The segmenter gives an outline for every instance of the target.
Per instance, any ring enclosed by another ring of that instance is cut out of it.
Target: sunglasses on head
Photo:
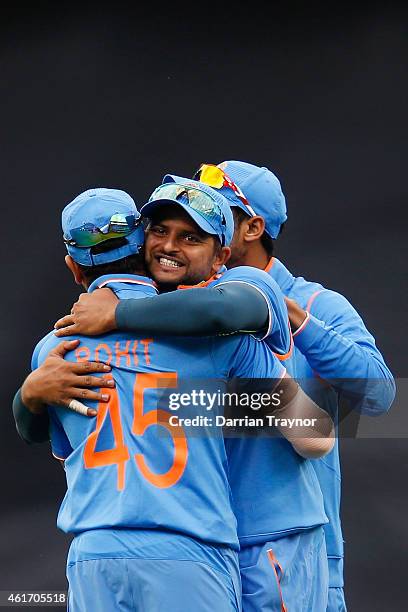
[[[125,237],[140,225],[142,218],[136,219],[135,215],[127,215],[116,213],[110,219],[109,223],[100,228],[91,223],[85,223],[80,227],[70,230],[70,238],[64,237],[64,241],[67,245],[82,248],[94,246],[108,240],[115,238]]]
[[[230,188],[244,205],[250,216],[257,216],[246,197],[238,186],[222,169],[215,165],[202,163],[196,172],[193,177],[194,180],[198,180],[203,183],[213,188],[220,189],[224,187]]]
[[[156,189],[149,198],[149,202],[160,200],[169,200],[183,204],[194,210],[210,224],[215,229],[218,234],[220,227],[226,227],[226,221],[220,206],[210,195],[194,186],[188,186],[175,183],[162,184]]]

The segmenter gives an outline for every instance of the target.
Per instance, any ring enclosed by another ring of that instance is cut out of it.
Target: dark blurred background
[[[66,203],[84,189],[95,186],[120,187],[130,192],[141,205],[168,171],[189,177],[200,163],[236,159],[267,166],[278,174],[287,198],[289,218],[276,253],[294,273],[322,283],[346,295],[361,314],[396,377],[407,376],[408,364],[404,343],[406,332],[406,254],[407,66],[408,37],[407,12],[395,3],[375,4],[330,12],[310,6],[302,10],[271,4],[268,16],[260,9],[207,5],[193,13],[174,8],[129,9],[117,2],[114,9],[99,3],[79,6],[71,3],[68,8],[39,4],[23,13],[20,6],[3,14],[0,27],[1,147],[1,257],[4,289],[1,299],[1,517],[2,521],[0,589],[65,589],[64,563],[69,539],[55,529],[56,514],[65,489],[63,470],[51,459],[47,445],[30,447],[17,438],[10,410],[13,394],[27,374],[33,346],[70,307],[79,292],[64,266],[59,214]],[[406,608],[407,490],[408,466],[406,439],[341,440],[343,475],[343,517],[346,546],[346,593],[351,612],[371,612]]]

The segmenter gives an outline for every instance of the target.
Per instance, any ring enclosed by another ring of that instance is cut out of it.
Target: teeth
[[[181,266],[182,265],[172,260],[162,257],[161,257],[159,261],[161,265],[170,267],[177,268]]]

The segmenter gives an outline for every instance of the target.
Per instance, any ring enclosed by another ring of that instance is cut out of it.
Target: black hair
[[[106,274],[145,274],[144,256],[139,253],[126,256],[118,260],[93,266],[86,266],[78,264],[85,279],[90,284],[97,278]],[[121,237],[119,238],[113,238],[92,247],[90,253],[94,255],[101,253],[105,253],[115,249],[119,248],[128,244],[127,238]]]
[[[236,206],[232,206],[231,209],[233,213],[234,221],[237,225],[238,226],[240,226],[243,222],[249,218],[250,218],[248,214],[247,214],[240,208]]]
[[[260,239],[261,240],[261,244],[269,258],[273,257],[274,251],[274,244],[276,239],[271,238],[265,230]],[[251,217],[244,212],[240,207],[234,206],[232,210],[234,217],[234,221],[239,227],[243,222]],[[281,224],[280,229],[278,235],[279,236],[283,230],[285,222]]]

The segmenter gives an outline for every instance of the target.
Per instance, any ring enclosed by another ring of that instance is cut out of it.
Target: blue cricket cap
[[[228,246],[231,242],[234,231],[234,221],[229,203],[224,195],[201,182],[191,179],[174,175],[166,174],[163,179],[162,184],[153,192],[148,201],[141,209],[141,214],[148,217],[160,206],[167,204],[176,204],[182,207],[204,232],[217,236],[223,246]],[[199,192],[189,196],[183,187],[191,188]],[[180,185],[180,189],[169,190],[164,187],[172,184],[176,187]]]
[[[137,254],[144,241],[144,232],[141,222],[141,216],[132,197],[122,190],[106,188],[92,188],[80,194],[63,209],[61,221],[65,244],[69,255],[78,263],[85,266],[94,266],[118,260],[130,255]],[[120,237],[125,238],[127,243],[117,248],[101,253],[92,254],[92,246]]]
[[[249,163],[241,161],[225,161],[217,165],[219,166],[241,190],[256,214],[262,216],[265,221],[265,230],[271,238],[277,239],[282,223],[286,221],[287,217],[286,200],[281,188],[280,182],[273,172],[265,167],[259,167]],[[248,210],[238,197],[234,194],[232,190],[223,186],[220,190],[227,198],[230,202],[230,206],[238,206],[248,215]]]

